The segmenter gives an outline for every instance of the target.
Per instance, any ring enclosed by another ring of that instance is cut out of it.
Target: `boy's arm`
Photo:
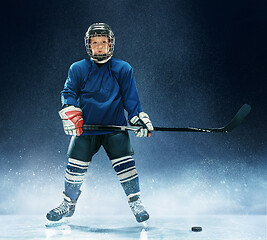
[[[68,72],[68,76],[63,89],[61,92],[61,100],[62,106],[67,105],[72,105],[78,107],[78,101],[77,103],[78,95],[80,90],[79,85],[80,85],[79,82],[77,71],[71,66]]]
[[[138,115],[141,111],[142,113],[142,109],[137,90],[132,68],[128,68],[124,73],[121,79],[120,85],[122,96],[123,101],[125,110],[128,112],[128,118],[129,120],[136,115]]]
[[[79,82],[78,75],[73,66],[71,66],[68,73],[68,77],[66,81],[63,89],[61,92],[62,111],[60,109],[59,114],[62,120],[64,130],[67,135],[75,135],[80,136],[83,132],[82,128],[83,124],[82,111],[79,107],[77,102],[78,96],[80,89],[79,85],[80,86]]]
[[[128,112],[128,118],[131,125],[142,126],[142,128],[134,133],[139,137],[151,136],[151,131],[153,131],[153,127],[148,115],[146,113],[142,112],[142,110],[136,86],[132,68],[130,68],[124,75],[123,80],[121,84],[121,88],[124,105],[125,110]]]

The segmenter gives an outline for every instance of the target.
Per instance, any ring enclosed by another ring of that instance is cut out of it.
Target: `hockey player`
[[[118,177],[128,199],[129,205],[137,221],[142,222],[147,220],[149,216],[142,203],[140,197],[139,181],[133,157],[134,152],[127,132],[97,131],[83,131],[83,124],[92,125],[127,125],[124,110],[128,112],[129,124],[143,127],[135,133],[137,137],[145,137],[150,136],[153,129],[152,124],[147,114],[142,111],[136,87],[132,67],[124,61],[114,58],[113,54],[115,43],[115,37],[110,27],[104,23],[95,23],[90,26],[87,31],[85,37],[85,46],[90,58],[73,63],[69,69],[68,76],[61,94],[62,110],[58,111],[63,123],[64,130],[67,135],[73,135],[70,142],[68,150],[68,163],[66,167],[65,180],[65,190],[63,193],[63,202],[56,208],[47,213],[47,219],[51,221],[57,221],[65,217],[71,217],[74,213],[77,201],[81,193],[80,189],[86,172],[93,155],[103,146],[107,154]]]

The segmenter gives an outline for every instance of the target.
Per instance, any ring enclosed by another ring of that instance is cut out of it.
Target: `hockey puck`
[[[202,231],[202,227],[196,226],[195,226],[190,229],[194,232],[198,232]]]

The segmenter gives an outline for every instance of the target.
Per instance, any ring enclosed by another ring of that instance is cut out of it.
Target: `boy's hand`
[[[139,114],[130,119],[130,125],[135,126],[140,126],[143,127],[138,130],[134,132],[137,137],[150,137],[152,133],[151,133],[154,129],[152,123],[149,118],[149,117],[146,113],[142,112],[139,113]]]
[[[58,112],[62,120],[64,130],[67,135],[75,135],[80,136],[83,132],[82,126],[83,126],[82,110],[80,108],[73,106],[69,106],[65,108],[64,108]]]

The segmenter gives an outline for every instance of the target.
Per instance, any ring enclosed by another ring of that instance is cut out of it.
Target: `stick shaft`
[[[232,120],[224,127],[216,128],[196,128],[192,127],[182,128],[170,127],[172,128],[166,127],[154,127],[154,131],[165,131],[186,132],[229,132],[233,130],[236,127],[241,124],[241,123],[248,114],[249,113],[251,109],[250,105],[246,104],[244,104],[239,110]],[[84,125],[82,130],[87,130],[96,131],[100,130],[105,131],[125,131],[129,130],[130,131],[136,131],[140,129],[142,127],[134,126],[127,126],[107,125]]]

